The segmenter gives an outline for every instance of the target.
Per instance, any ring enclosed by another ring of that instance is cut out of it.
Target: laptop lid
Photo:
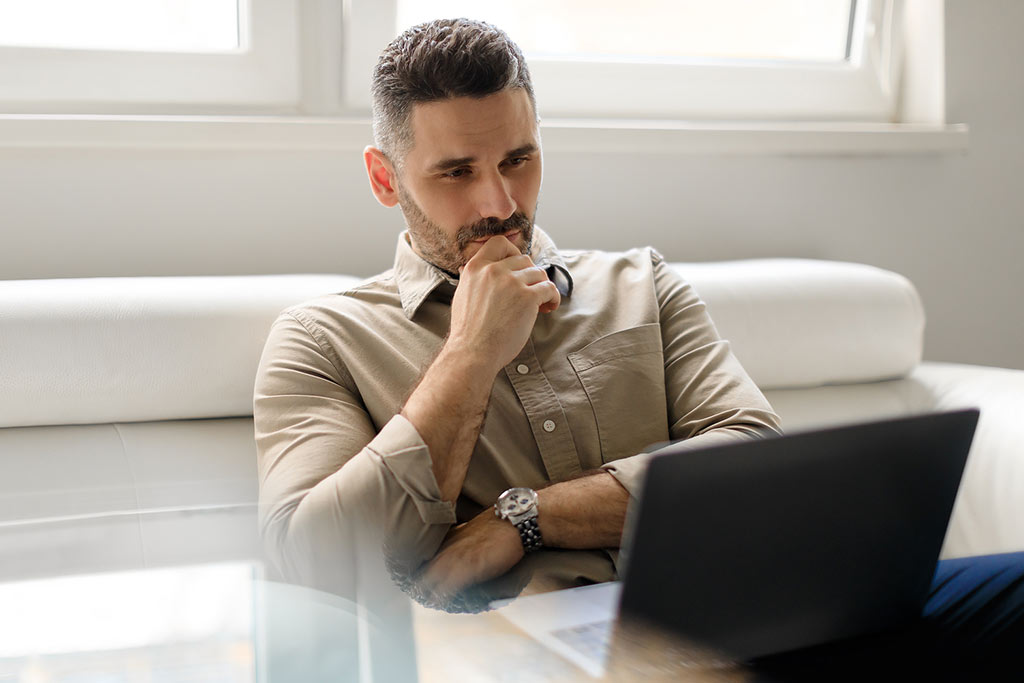
[[[682,442],[659,449],[646,474],[640,506],[627,539],[620,619],[664,627],[692,642],[742,660],[891,628],[919,615],[928,593],[978,417],[974,409],[832,428],[691,451]]]

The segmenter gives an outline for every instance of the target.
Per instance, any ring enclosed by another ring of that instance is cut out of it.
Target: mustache
[[[525,237],[532,228],[532,221],[523,213],[517,211],[506,219],[488,218],[467,226],[460,228],[457,234],[458,247],[462,249],[472,241],[486,238],[497,235],[501,235],[514,230],[522,231]]]

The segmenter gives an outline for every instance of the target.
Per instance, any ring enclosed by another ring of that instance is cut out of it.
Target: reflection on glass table
[[[415,651],[401,634],[385,633],[381,622],[364,609],[344,599],[297,586],[264,580],[262,564],[255,562],[224,563],[68,576],[0,583],[0,681],[24,683],[81,682],[152,683],[156,681],[221,682],[415,680]]]
[[[420,607],[386,581],[359,603],[310,588],[278,582],[260,558],[254,507],[233,509],[174,510],[0,523],[0,683],[210,683],[433,682],[586,681],[594,678],[496,611],[479,614],[450,614]],[[631,676],[605,676],[604,680],[634,680]]]
[[[242,683],[256,680],[256,591],[259,566],[252,563],[234,563],[61,577],[0,584],[0,680],[38,683],[54,681],[107,681],[204,680]]]

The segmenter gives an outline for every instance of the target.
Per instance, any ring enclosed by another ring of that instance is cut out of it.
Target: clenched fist
[[[560,295],[544,270],[536,266],[528,255],[524,255],[503,234],[490,238],[460,270],[461,278],[452,302],[452,316],[448,344],[452,349],[492,362],[495,374],[517,356],[527,342],[539,312],[552,312],[560,304]]]

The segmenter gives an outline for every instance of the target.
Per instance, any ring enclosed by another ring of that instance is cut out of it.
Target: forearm
[[[538,523],[545,546],[572,549],[615,548],[620,546],[629,495],[613,476],[604,471],[589,476],[558,483],[538,491]]]
[[[538,491],[538,523],[545,546],[570,549],[616,548],[620,546],[630,494],[627,485],[638,494],[643,474],[652,455],[639,454],[613,462],[605,469],[591,475],[555,484]],[[756,438],[767,432],[752,424],[748,429],[720,429],[688,440],[687,444],[695,448],[704,447],[739,439]]]
[[[497,371],[485,360],[479,360],[451,344],[446,344],[407,401],[401,412],[417,430],[428,448],[434,474],[443,500],[454,502],[460,492],[474,447],[486,413],[488,401]]]
[[[268,559],[287,580],[354,599],[367,585],[386,586],[389,575],[400,585],[426,561],[433,557],[455,519],[454,507],[437,499],[425,445],[379,456],[372,443],[351,458],[340,469],[307,489],[293,479],[301,473],[293,466],[274,467],[275,475],[261,483],[260,520]],[[414,431],[406,421],[397,416],[389,424],[404,422],[403,430]]]
[[[629,495],[611,475],[600,472],[593,475],[559,483],[538,491],[538,522],[545,546],[555,548],[578,549],[619,548]],[[510,522],[496,516],[492,508],[486,508],[473,519],[452,529],[438,554],[427,566],[422,576],[421,587],[431,604],[451,605],[454,596],[467,587],[505,574],[524,557],[524,550],[518,530]]]
[[[518,354],[529,337],[539,310],[552,311],[558,304],[560,294],[544,272],[506,238],[499,235],[488,240],[460,271],[460,280],[452,300],[451,325],[447,341],[402,410],[402,414],[416,427],[429,449],[437,482],[444,500],[454,502],[460,493],[473,449],[480,431],[495,378],[500,369]]]

